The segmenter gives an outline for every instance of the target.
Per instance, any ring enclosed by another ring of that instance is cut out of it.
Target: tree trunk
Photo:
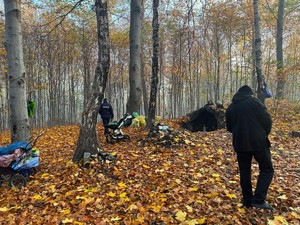
[[[279,0],[278,12],[277,17],[277,25],[276,44],[276,49],[277,69],[277,83],[276,98],[279,99],[283,99],[284,97],[284,87],[286,82],[283,70],[284,69],[283,64],[283,18],[284,10],[285,0]]]
[[[258,99],[260,99],[262,103],[265,103],[265,99],[263,91],[264,82],[264,78],[262,74],[262,61],[261,54],[262,56],[261,47],[261,43],[260,24],[260,19],[258,5],[258,0],[253,0],[254,10],[254,16],[255,36],[255,52],[256,66],[257,82],[258,80],[257,95]]]
[[[82,41],[82,48],[83,66],[84,84],[84,105],[86,105],[91,96],[91,85],[90,85],[92,80],[90,68],[89,52],[88,47],[88,41],[85,32],[85,25],[83,22]]]
[[[159,65],[158,61],[159,47],[159,25],[158,12],[159,0],[153,0],[153,19],[152,23],[153,31],[153,47],[152,68],[151,89],[150,93],[149,110],[147,121],[147,127],[150,128],[152,127],[155,120],[156,105],[156,101],[158,82],[158,73]]]
[[[13,142],[19,140],[23,141],[28,142],[30,137],[30,133],[28,115],[26,103],[26,80],[24,63],[23,58],[22,38],[21,27],[21,16],[20,5],[19,1],[13,0],[4,0],[5,8],[5,45],[7,52],[8,69],[9,81],[9,103],[10,109],[11,141]]]
[[[142,64],[141,73],[141,81],[143,82],[141,82],[143,93],[143,100],[145,116],[148,117],[149,106],[148,103],[148,94],[147,89],[145,76],[146,76],[144,68],[145,64],[144,63],[144,54],[141,54],[141,66]]]
[[[82,122],[78,139],[77,143],[77,147],[74,153],[73,158],[73,162],[77,162],[82,159],[84,152],[90,152],[91,154],[95,154],[99,145],[98,137],[96,129],[97,117],[99,108],[104,95],[104,93],[106,86],[109,69],[110,61],[110,52],[109,29],[108,22],[107,1],[101,0],[96,0],[95,3],[97,21],[98,39],[98,59],[97,66],[95,72],[93,87],[93,93],[82,114]]]
[[[146,117],[148,117],[149,107],[148,103],[149,101],[147,87],[146,82],[145,65],[145,55],[142,47],[141,50],[141,84],[143,96],[143,98],[144,112]],[[143,46],[144,43],[144,39],[142,35],[141,39],[142,37],[141,42]],[[144,7],[142,10],[142,18],[144,18]],[[143,23],[142,21],[142,25],[143,27]]]
[[[131,113],[135,111],[140,113],[141,103],[142,90],[141,83],[141,41],[142,19],[144,0],[131,0],[130,24],[130,58],[129,73],[130,91],[129,98],[127,104],[127,113]]]
[[[256,64],[255,49],[255,38],[254,29],[255,31],[254,25],[252,25],[252,31],[254,32],[250,32],[252,33],[252,41],[251,58],[252,68],[251,73],[251,77],[252,77],[251,81],[253,90],[256,90],[257,88],[257,83],[256,70],[255,66],[256,68]]]

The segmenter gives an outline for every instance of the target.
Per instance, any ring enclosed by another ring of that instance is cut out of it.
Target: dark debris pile
[[[158,124],[151,129],[150,129],[147,135],[147,137],[140,140],[139,143],[142,146],[156,146],[168,148],[174,148],[185,145],[192,143],[186,138],[188,138],[188,134],[186,131],[182,130],[172,130],[167,126],[159,124]]]

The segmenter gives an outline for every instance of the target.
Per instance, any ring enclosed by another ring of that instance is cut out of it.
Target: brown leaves
[[[181,143],[178,148],[167,148],[150,144],[142,147],[137,145],[138,141],[147,136],[147,131],[140,128],[125,128],[125,132],[130,135],[132,141],[106,145],[101,125],[98,127],[100,140],[104,151],[117,153],[118,157],[112,176],[102,173],[98,164],[93,164],[91,170],[80,169],[77,165],[71,162],[79,129],[75,126],[54,128],[46,130],[46,134],[40,138],[37,147],[41,152],[41,164],[36,175],[29,177],[27,187],[19,189],[9,189],[5,182],[1,188],[2,198],[0,202],[0,223],[5,217],[7,222],[23,224],[30,221],[36,224],[148,224],[268,224],[296,224],[300,217],[299,154],[299,139],[284,134],[289,130],[287,123],[280,123],[276,117],[271,137],[273,145],[272,151],[275,174],[268,196],[269,203],[276,209],[272,214],[259,210],[243,208],[240,202],[240,192],[238,170],[235,154],[232,149],[230,134],[223,130],[206,133],[200,132],[196,133],[180,132],[179,140],[173,139],[175,144]],[[178,120],[166,121],[171,129],[179,129]],[[3,134],[0,140],[7,140],[8,134]],[[257,176],[257,165],[252,169]],[[299,125],[293,124],[293,129],[299,129]]]

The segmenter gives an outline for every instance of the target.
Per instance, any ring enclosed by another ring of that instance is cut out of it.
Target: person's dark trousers
[[[109,130],[108,131],[107,125],[109,124],[110,118],[102,118],[102,120],[104,127],[104,134],[106,135],[107,134]]]
[[[265,148],[267,149],[261,151],[241,152],[237,153],[237,157],[240,173],[240,184],[242,189],[243,199],[243,203],[247,206],[251,206],[251,203],[260,204],[264,202],[266,198],[268,190],[272,180],[274,173],[274,171],[271,159],[270,148]],[[251,163],[253,157],[258,162],[259,168],[259,174],[254,195],[252,191],[251,176]]]

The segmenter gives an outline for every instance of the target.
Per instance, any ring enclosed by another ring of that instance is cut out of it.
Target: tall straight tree
[[[153,122],[155,121],[156,104],[156,100],[158,83],[158,73],[159,65],[158,61],[159,53],[159,23],[158,12],[159,0],[153,0],[153,19],[152,23],[153,31],[153,46],[152,67],[151,88],[150,94],[149,109],[147,123],[147,127],[150,128],[153,126]]]
[[[99,143],[96,129],[97,117],[99,108],[102,100],[104,96],[104,92],[106,87],[107,79],[109,71],[110,59],[110,51],[109,28],[108,19],[107,0],[96,0],[95,3],[97,21],[98,41],[98,56],[97,67],[96,67],[93,85],[93,93],[82,114],[82,122],[78,139],[77,143],[77,147],[74,153],[73,158],[73,162],[77,162],[81,160],[83,156],[84,152],[90,152],[91,154],[95,154],[100,144]]]
[[[263,91],[264,83],[264,77],[262,73],[262,59],[261,54],[262,56],[261,46],[261,42],[260,23],[259,8],[258,4],[258,0],[253,0],[254,12],[254,18],[255,38],[254,45],[255,49],[255,61],[257,80],[258,84],[257,89],[257,96],[261,101],[261,102],[265,103],[265,99]]]
[[[285,76],[284,78],[284,73],[283,68],[284,70],[283,63],[283,20],[284,10],[285,0],[279,0],[278,10],[277,19],[277,24],[276,43],[276,49],[277,69],[277,83],[276,98],[281,100],[284,96],[284,92],[283,92],[286,81]]]
[[[8,69],[9,91],[10,120],[11,130],[11,141],[13,142],[19,140],[27,142],[29,139],[30,133],[28,115],[26,103],[26,80],[24,63],[23,58],[22,36],[21,23],[21,18],[20,1],[16,0],[4,0],[5,10],[5,45],[7,53]]]
[[[129,77],[130,89],[129,98],[127,104],[127,112],[131,113],[135,111],[139,112],[141,107],[142,86],[141,81],[141,37],[143,8],[144,6],[144,0],[131,0],[130,23],[130,52],[129,73]]]

